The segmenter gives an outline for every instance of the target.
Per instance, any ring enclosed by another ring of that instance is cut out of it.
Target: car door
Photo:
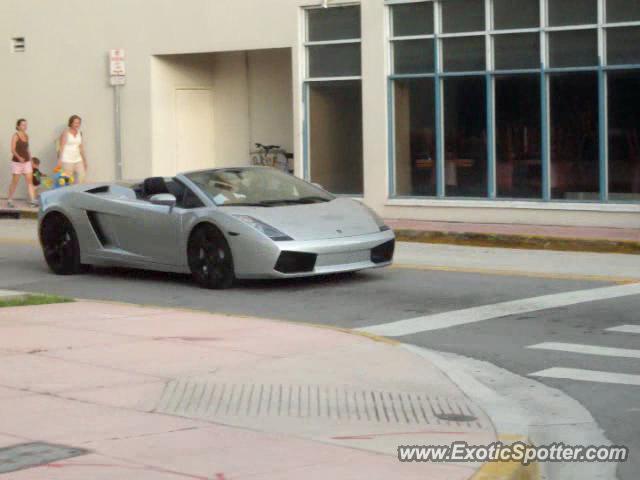
[[[144,200],[117,200],[111,204],[112,207],[108,213],[108,223],[115,237],[115,242],[119,248],[131,256],[131,260],[143,261],[167,265],[176,265],[178,256],[178,233],[181,221],[181,212],[177,209],[171,209],[166,206],[156,205]]]

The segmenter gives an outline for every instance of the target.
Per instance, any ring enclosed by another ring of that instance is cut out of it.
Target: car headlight
[[[373,218],[380,230],[382,232],[391,230],[391,228],[385,224],[385,223],[381,216],[377,214],[374,210],[362,202],[361,204],[370,214]]]
[[[235,217],[254,228],[274,241],[292,241],[293,239],[284,233],[277,229],[253,217],[245,215],[234,215]]]

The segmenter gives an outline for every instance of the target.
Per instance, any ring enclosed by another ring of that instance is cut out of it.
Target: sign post
[[[115,134],[116,175],[116,180],[121,180],[123,175],[122,152],[121,129],[121,122],[120,89],[126,82],[125,51],[122,49],[112,49],[109,53],[110,84],[114,87],[114,112]]]

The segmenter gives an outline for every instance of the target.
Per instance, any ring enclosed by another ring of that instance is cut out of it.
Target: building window
[[[443,70],[447,72],[477,71],[481,71],[485,69],[486,60],[485,55],[485,36],[464,36],[460,37],[443,38],[442,42],[443,58]]]
[[[550,82],[551,185],[553,198],[572,200],[597,200],[599,191],[599,152],[598,121],[598,84],[597,73],[572,73],[551,75]]]
[[[640,27],[619,27],[607,29],[607,57],[609,66],[610,65],[640,64]]]
[[[616,71],[608,74],[608,123],[609,129],[608,136],[609,158],[609,195],[612,200],[640,200],[640,70],[633,71]]]
[[[539,69],[540,65],[540,41],[539,34],[533,33],[519,33],[517,34],[510,34],[496,35],[494,39],[494,62],[496,71],[497,70]]]
[[[446,195],[454,197],[485,197],[487,193],[486,130],[486,121],[485,78],[481,76],[471,76],[467,77],[451,77],[444,80],[445,169]]]
[[[398,37],[403,36],[430,35],[434,33],[434,23],[433,2],[424,2],[422,3],[415,3],[401,4],[394,6],[393,17],[393,35]]]
[[[440,7],[442,11],[442,33],[453,33],[485,31],[485,7],[484,0],[447,0],[441,2]]]
[[[617,23],[633,21],[640,21],[640,3],[636,0],[606,0],[606,15],[607,23]]]
[[[313,42],[359,39],[361,30],[360,17],[360,11],[359,7],[344,7],[340,8],[319,8],[306,10],[308,19],[307,28],[308,33],[307,40]]]
[[[640,201],[640,117],[640,48],[640,1],[631,0],[387,0],[391,29],[390,120],[394,143],[391,173],[392,195],[559,201]]]
[[[553,68],[562,68],[575,67],[594,66],[598,66],[598,56],[597,31],[595,30],[579,30],[557,31],[549,33],[549,65]]]
[[[541,104],[539,75],[530,74],[528,75],[500,75],[495,78],[495,113],[497,196],[503,198],[542,198],[541,120],[540,116]]]
[[[400,41],[394,42],[394,70],[396,74],[429,73],[433,73],[435,68],[434,57],[434,41],[430,39],[418,40]]]
[[[305,46],[307,65],[304,85],[306,102],[305,155],[305,177],[310,180],[337,194],[363,195],[362,100],[361,75],[361,42],[360,7],[351,5],[326,8],[306,8],[306,37]],[[405,62],[412,63],[412,52],[407,51]]]
[[[314,78],[338,77],[347,76],[360,76],[361,72],[360,69],[361,61],[359,44],[340,44],[338,45],[316,45],[308,47],[309,65],[309,77]]]
[[[598,0],[548,0],[547,8],[549,20],[549,26],[561,26],[590,24],[596,24],[598,15]]]
[[[395,120],[396,190],[399,195],[416,196],[436,196],[436,143],[434,91],[434,78],[415,78],[394,82],[395,114]]]
[[[341,194],[361,195],[363,191],[362,146],[362,109],[361,86],[359,81],[341,81],[339,82],[313,82],[308,85],[308,101],[309,105],[311,180],[322,185],[327,190]]]
[[[540,21],[540,0],[493,0],[494,18],[494,28],[497,30],[530,28],[538,28]],[[517,15],[513,13],[518,11]]]

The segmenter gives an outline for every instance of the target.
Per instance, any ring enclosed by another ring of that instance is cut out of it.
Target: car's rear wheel
[[[80,248],[76,232],[73,226],[68,218],[62,214],[58,213],[51,213],[43,219],[40,229],[40,238],[44,256],[49,268],[55,273],[59,275],[70,275],[80,273],[82,269],[80,254]]]
[[[215,289],[223,289],[230,288],[235,280],[235,275],[232,254],[228,243],[221,231],[211,224],[205,224],[196,228],[190,238],[188,245],[188,263],[194,279],[202,288]]]

